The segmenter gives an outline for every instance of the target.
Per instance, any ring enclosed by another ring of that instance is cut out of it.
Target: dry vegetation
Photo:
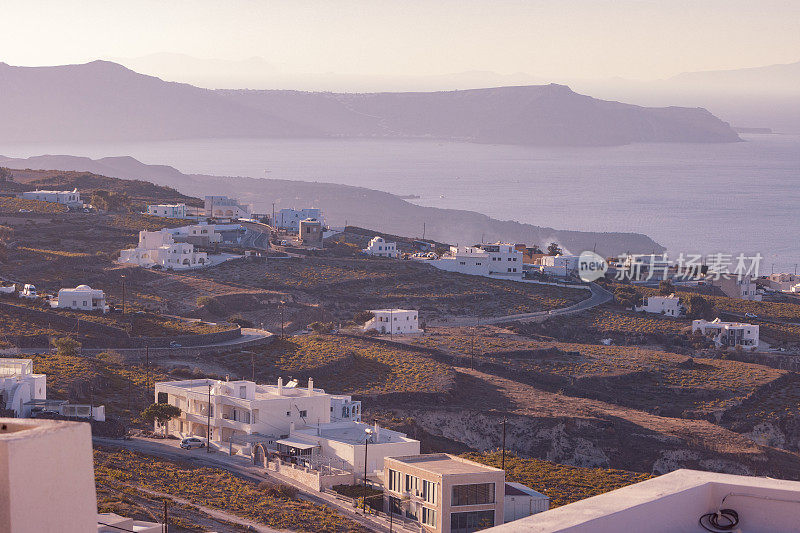
[[[49,202],[11,197],[0,196],[0,213],[10,213],[17,214],[21,212],[24,215],[29,213],[34,214],[57,214],[66,213],[68,210],[67,206],[60,204]]]
[[[195,504],[224,511],[238,516],[255,520],[269,527],[307,532],[332,533],[361,532],[365,529],[328,507],[289,497],[281,497],[273,490],[263,488],[251,481],[243,479],[221,469],[193,467],[128,451],[114,451],[102,448],[95,451],[95,476],[98,484],[123,489],[129,487],[149,490],[184,498]]]
[[[550,509],[649,479],[654,476],[646,474],[614,469],[587,468],[563,465],[544,460],[521,458],[507,452],[505,463],[507,481],[519,482],[550,497]],[[470,453],[463,456],[471,460],[499,468],[502,462],[501,452],[491,452],[489,453]]]

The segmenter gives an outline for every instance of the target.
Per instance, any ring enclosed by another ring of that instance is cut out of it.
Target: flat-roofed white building
[[[242,218],[247,219],[251,218],[252,209],[252,205],[241,204],[238,199],[225,196],[205,196],[204,203],[205,216],[219,218],[226,218],[237,219]]]
[[[759,326],[753,324],[734,322],[725,322],[717,318],[712,321],[701,320],[693,320],[692,325],[692,333],[698,331],[704,335],[712,339],[717,346],[741,346],[745,348],[758,348],[759,344]]]
[[[549,255],[545,255],[536,260],[541,272],[553,276],[568,277],[578,272],[579,256],[575,255],[559,255],[553,256]]]
[[[135,248],[121,250],[119,262],[123,264],[131,264],[146,267],[151,267],[156,265],[177,270],[194,268],[208,264],[209,260],[206,253],[195,251],[194,245],[187,243],[176,243],[172,234],[169,230],[164,229],[157,231],[139,231],[139,245]]]
[[[612,533],[645,531],[649,533],[688,533],[708,531],[722,531],[708,524],[709,514],[715,514],[722,509],[732,509],[738,514],[737,523],[724,531],[787,533],[797,533],[800,514],[800,482],[681,469],[660,476],[496,527],[488,531],[500,533]],[[723,514],[719,520],[720,525],[731,523]],[[702,519],[707,529],[699,525]]]
[[[375,236],[369,242],[368,246],[362,250],[365,254],[377,257],[398,258],[400,255],[395,242],[388,242],[383,237]]]
[[[14,412],[17,417],[30,417],[32,407],[29,402],[33,400],[46,400],[46,375],[34,373],[32,359],[0,358],[0,407]]]
[[[275,216],[274,226],[278,228],[298,233],[301,220],[311,219],[317,219],[324,226],[324,222],[321,210],[317,208],[294,209],[288,208],[283,208]]]
[[[428,264],[443,270],[468,274],[521,280],[523,276],[523,253],[516,248],[515,244],[507,243],[495,243],[493,244],[481,244],[473,246],[459,246],[451,247],[450,252],[438,259],[430,260]]]
[[[187,217],[187,206],[183,202],[178,204],[151,204],[147,205],[147,214],[149,215],[170,218],[182,219]]]
[[[105,313],[109,310],[103,289],[93,289],[87,285],[80,285],[74,288],[65,288],[59,290],[56,307],[87,311],[99,311]]]
[[[423,531],[442,533],[464,533],[476,531],[504,523],[505,471],[447,454],[424,454],[418,455],[389,457],[384,460],[384,478],[385,512],[392,511],[418,522]]]
[[[364,331],[373,330],[380,332],[378,333],[397,335],[422,333],[424,331],[419,328],[418,313],[416,310],[397,309],[377,309],[369,311],[373,314],[373,318],[366,322],[364,326]]]
[[[341,411],[333,412],[334,396],[313,387],[313,379],[309,379],[308,387],[298,387],[296,381],[291,381],[285,385],[280,377],[276,385],[260,385],[247,380],[225,381],[205,379],[155,383],[155,398],[158,403],[166,403],[179,407],[182,412],[180,416],[167,424],[166,433],[177,437],[196,436],[206,438],[210,415],[211,433],[211,443],[220,444],[245,440],[250,436],[261,436],[265,442],[288,436],[293,425],[302,426],[319,423],[325,424],[340,417]],[[338,395],[335,404],[340,407],[349,402],[349,416],[360,416],[360,403],[352,402],[351,398]]]
[[[681,301],[681,299],[673,294],[666,296],[654,296],[644,297],[642,305],[635,307],[635,311],[640,311],[659,314],[672,317],[679,317],[684,315],[686,310]]]
[[[733,298],[754,301],[762,301],[762,295],[758,293],[758,286],[750,275],[739,276],[733,275],[726,276],[722,276],[717,279],[708,278],[711,285],[721,290],[724,295]]]
[[[83,202],[76,188],[71,191],[43,190],[27,191],[20,194],[20,198],[34,200],[63,204],[72,207],[83,207]]]
[[[290,456],[299,455],[304,458],[324,462],[326,458],[338,460],[339,467],[353,472],[355,479],[363,479],[365,470],[365,451],[367,477],[383,470],[386,457],[419,454],[420,442],[400,432],[380,427],[377,423],[371,425],[360,422],[348,421],[341,422],[323,423],[300,428],[292,428],[288,439],[280,440],[276,442],[279,453]]]

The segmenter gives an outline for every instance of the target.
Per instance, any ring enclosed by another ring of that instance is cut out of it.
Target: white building
[[[33,373],[33,361],[29,359],[23,359],[1,358],[0,363],[0,407],[14,412],[17,417],[28,417],[31,412],[30,400],[46,400],[46,375]]]
[[[99,289],[93,289],[87,285],[80,285],[75,288],[71,288],[59,289],[58,298],[55,303],[57,308],[64,308],[88,311],[99,311],[106,313],[109,309],[105,297],[104,291]]]
[[[275,217],[274,226],[278,228],[298,233],[300,221],[307,219],[314,219],[319,220],[321,224],[324,224],[321,210],[316,208],[309,208],[297,210],[286,208],[280,210]]]
[[[380,236],[375,236],[370,241],[366,249],[361,250],[368,255],[379,257],[398,258],[400,255],[395,242],[388,242]]]
[[[293,425],[302,426],[320,423],[325,424],[335,420],[360,420],[361,412],[360,402],[355,402],[348,396],[333,396],[313,387],[313,380],[309,378],[309,387],[299,388],[295,380],[283,385],[283,379],[279,377],[277,385],[259,385],[251,381],[222,381],[207,379],[155,383],[155,395],[157,403],[167,403],[181,408],[181,416],[168,423],[167,434],[180,437],[191,436],[206,437],[210,417],[212,444],[222,445],[231,442],[259,441],[270,442],[278,438],[288,436]],[[209,393],[211,409],[209,414]]]
[[[759,326],[751,324],[734,322],[724,322],[717,318],[712,321],[700,320],[693,320],[692,325],[692,332],[700,331],[704,335],[712,339],[717,346],[740,346],[748,348],[758,348],[759,344]]]
[[[147,214],[150,215],[168,218],[173,218],[180,219],[187,218],[187,206],[183,203],[178,204],[153,204],[147,205]]]
[[[451,247],[450,252],[441,258],[428,261],[433,266],[443,270],[475,275],[498,277],[520,280],[523,276],[523,255],[521,251],[517,250],[514,244],[506,243],[495,243],[493,244],[481,244],[473,246],[463,246]]]
[[[559,255],[555,256],[545,255],[538,260],[541,272],[553,276],[568,277],[578,272],[579,256],[575,255]]]
[[[709,513],[715,514],[722,509],[733,509],[738,515],[737,523],[725,531],[785,533],[797,533],[800,514],[800,482],[681,469],[644,481],[487,530],[499,533],[612,533],[645,531],[649,533],[688,533],[708,531],[723,531],[708,524]],[[723,514],[718,523],[728,523]],[[699,524],[702,519],[708,528],[704,529]]]
[[[54,420],[1,418],[0,423],[0,531],[14,533],[57,532],[61,533],[120,532],[112,526],[124,526],[122,530],[140,533],[155,533],[163,531],[159,523],[126,520],[114,515],[98,514],[90,428],[88,424]]]
[[[550,501],[549,497],[520,483],[512,482],[506,482],[505,487],[504,510],[504,520],[506,523],[524,518],[548,510]]]
[[[18,296],[21,298],[33,299],[38,298],[38,294],[37,289],[34,284],[24,284],[23,289],[19,292]]]
[[[364,331],[370,330],[374,330],[384,334],[388,333],[395,335],[422,333],[424,331],[419,328],[418,313],[416,310],[395,309],[377,309],[369,311],[373,314],[373,318],[366,322],[364,326]]]
[[[797,292],[792,290],[792,288],[800,283],[800,275],[789,273],[774,273],[766,276],[765,282],[768,287],[775,290],[785,292]]]
[[[39,190],[33,191],[27,191],[20,194],[20,197],[24,199],[35,200],[63,204],[72,207],[83,207],[83,202],[76,188],[71,191]]]
[[[207,254],[203,252],[196,252],[193,245],[189,243],[176,243],[172,234],[169,230],[164,229],[152,232],[144,230],[139,232],[139,245],[135,248],[121,250],[119,262],[123,264],[132,264],[144,267],[151,267],[155,265],[160,265],[166,268],[181,269],[187,269],[202,266],[209,263]]]
[[[198,246],[207,247],[213,244],[220,243],[223,241],[221,230],[230,227],[230,225],[220,225],[203,223],[173,228],[165,228],[161,231],[169,232],[172,235],[175,242],[186,242]],[[237,229],[242,226],[234,225]]]
[[[275,441],[280,455],[291,457],[297,455],[324,463],[326,459],[336,459],[340,468],[353,472],[356,479],[363,479],[365,468],[365,448],[367,459],[366,469],[368,477],[378,471],[383,471],[384,459],[388,457],[420,454],[420,441],[408,437],[403,433],[380,427],[377,423],[373,425],[350,421],[346,422],[323,423],[302,428],[293,428],[288,438]]]
[[[224,196],[205,196],[204,203],[204,208],[206,216],[210,217],[238,219],[240,218],[247,219],[251,218],[252,206],[239,203],[239,199],[231,198]]]
[[[727,277],[722,276],[718,279],[708,278],[711,285],[720,289],[724,295],[733,298],[754,301],[762,301],[762,295],[758,293],[756,284],[750,275],[741,276],[731,275]]]
[[[686,312],[685,308],[682,304],[681,299],[673,294],[669,296],[651,296],[643,298],[643,302],[641,306],[634,307],[636,311],[642,311],[650,313],[662,314],[666,316],[675,317],[683,316]]]

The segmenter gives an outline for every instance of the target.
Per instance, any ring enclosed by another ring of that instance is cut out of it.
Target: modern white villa
[[[277,213],[273,224],[275,227],[293,232],[298,232],[301,220],[312,219],[320,220],[320,224],[324,225],[324,222],[321,210],[317,208],[294,209],[288,208],[284,208]]]
[[[649,533],[687,533],[711,531],[791,533],[797,532],[800,513],[800,482],[761,477],[736,475],[681,469],[651,479],[569,504],[487,530],[494,533],[612,533],[645,531]],[[725,529],[716,528],[708,521],[713,516],[719,516],[718,524],[729,526]],[[737,515],[719,512],[723,509],[733,509]]]
[[[664,316],[676,317],[683,316],[686,310],[681,301],[681,299],[673,294],[666,296],[654,296],[644,297],[642,305],[634,307],[635,311],[645,312],[666,315]]]
[[[0,363],[0,407],[14,412],[17,417],[29,417],[32,407],[28,404],[32,400],[46,400],[46,375],[33,373],[33,360],[27,359],[1,358]]]
[[[206,216],[218,218],[241,219],[239,218],[248,219],[251,217],[252,209],[251,205],[241,204],[238,199],[225,196],[205,196],[204,201],[204,209]]]
[[[545,255],[538,259],[539,268],[541,272],[553,276],[568,277],[578,272],[579,256],[575,255],[559,255],[553,256],[549,255]]]
[[[361,404],[350,397],[327,394],[324,390],[314,388],[313,380],[309,379],[308,387],[299,387],[296,381],[289,381],[286,385],[280,377],[275,385],[260,385],[248,380],[224,381],[204,379],[155,383],[155,400],[159,403],[166,403],[179,407],[182,412],[180,417],[168,422],[166,434],[182,437],[191,436],[206,437],[209,421],[211,429],[211,443],[220,446],[230,442],[240,443],[255,442],[269,443],[289,436],[291,428],[310,425],[344,421],[353,422],[359,421],[361,416]]]
[[[397,258],[400,256],[396,243],[387,241],[383,238],[379,236],[375,236],[370,241],[367,247],[362,250],[365,254],[377,257]]]
[[[34,200],[63,204],[69,207],[83,207],[83,202],[76,188],[71,191],[43,190],[28,191],[20,193],[20,198]]]
[[[381,427],[376,423],[372,425],[359,422],[346,421],[319,424],[301,428],[292,428],[288,438],[275,441],[279,454],[290,457],[298,456],[311,461],[322,462],[329,459],[341,469],[353,472],[355,479],[363,479],[365,470],[365,452],[367,477],[379,477],[378,473],[383,470],[385,458],[394,456],[418,454],[420,450],[420,441],[409,438],[406,434]]]
[[[160,265],[165,268],[180,269],[188,269],[203,266],[209,263],[209,258],[205,252],[197,252],[191,243],[176,243],[172,233],[166,229],[156,231],[139,231],[139,245],[135,248],[125,249],[121,251],[119,262],[123,264],[130,264],[145,267],[151,267],[155,265]]]
[[[692,332],[700,331],[702,334],[712,339],[717,346],[741,346],[745,348],[758,348],[759,344],[759,326],[747,323],[731,322],[725,322],[717,318],[712,321],[700,320],[693,320],[692,325]]]
[[[99,289],[93,289],[87,285],[80,285],[74,288],[68,288],[60,289],[54,307],[86,311],[99,311],[105,313],[109,311],[109,307],[106,303],[104,291]]]
[[[418,313],[416,310],[397,309],[377,309],[369,311],[373,314],[373,318],[366,322],[364,326],[364,331],[373,330],[383,334],[401,335],[406,334],[415,334],[424,332],[419,328]]]
[[[155,204],[147,205],[147,214],[149,215],[167,218],[173,218],[180,219],[187,218],[187,206],[183,202],[178,204]]]
[[[443,270],[468,274],[521,280],[523,276],[523,253],[517,249],[514,244],[497,242],[493,244],[480,244],[473,246],[459,246],[451,247],[450,252],[439,259],[430,260],[426,263]]]

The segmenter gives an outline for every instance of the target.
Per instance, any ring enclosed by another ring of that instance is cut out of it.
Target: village
[[[526,524],[579,525],[582,516],[610,523],[641,511],[663,515],[676,505],[690,505],[688,492],[755,490],[766,499],[800,491],[800,481],[779,481],[762,458],[781,454],[785,468],[778,473],[800,480],[800,434],[776,429],[797,422],[797,355],[800,355],[800,277],[795,273],[734,275],[701,263],[690,277],[677,263],[647,253],[603,258],[609,267],[601,277],[588,281],[581,277],[581,253],[570,253],[556,243],[496,242],[453,245],[329,223],[318,207],[281,207],[270,214],[225,195],[158,203],[147,197],[113,206],[114,192],[40,189],[24,179],[0,192],[0,406],[6,416],[22,419],[0,433],[5,456],[30,469],[32,481],[54,487],[47,513],[85,510],[80,518],[100,531],[160,532],[168,520],[166,504],[199,503],[190,493],[165,498],[163,516],[152,501],[148,521],[136,508],[116,505],[135,519],[108,512],[95,515],[91,449],[109,465],[120,453],[134,461],[193,462],[206,468],[291,488],[264,498],[272,507],[298,499],[315,508],[316,531],[429,531],[467,533],[497,526],[498,531],[528,531]],[[630,441],[628,424],[654,428],[658,419],[670,420],[672,431],[658,438],[692,444],[690,458],[640,441],[626,451],[621,443]],[[547,483],[526,471],[538,459],[569,466],[605,481],[579,491],[569,478]],[[70,223],[91,237],[73,245],[68,237],[47,236],[46,227]],[[248,512],[239,517],[286,529],[274,510]],[[225,521],[211,512],[182,510],[184,523],[207,520],[226,530]],[[13,434],[40,448],[36,456],[14,451]],[[714,464],[700,482],[681,469]],[[598,401],[620,410],[615,420],[601,418]],[[755,399],[770,397],[773,412],[759,413]],[[88,421],[80,431],[58,421]],[[721,455],[717,443],[728,438],[731,450]],[[153,493],[134,488],[142,501],[153,500]],[[35,478],[58,469],[58,479]],[[475,404],[472,393],[479,390],[486,398]],[[542,413],[571,418],[567,424]]]

